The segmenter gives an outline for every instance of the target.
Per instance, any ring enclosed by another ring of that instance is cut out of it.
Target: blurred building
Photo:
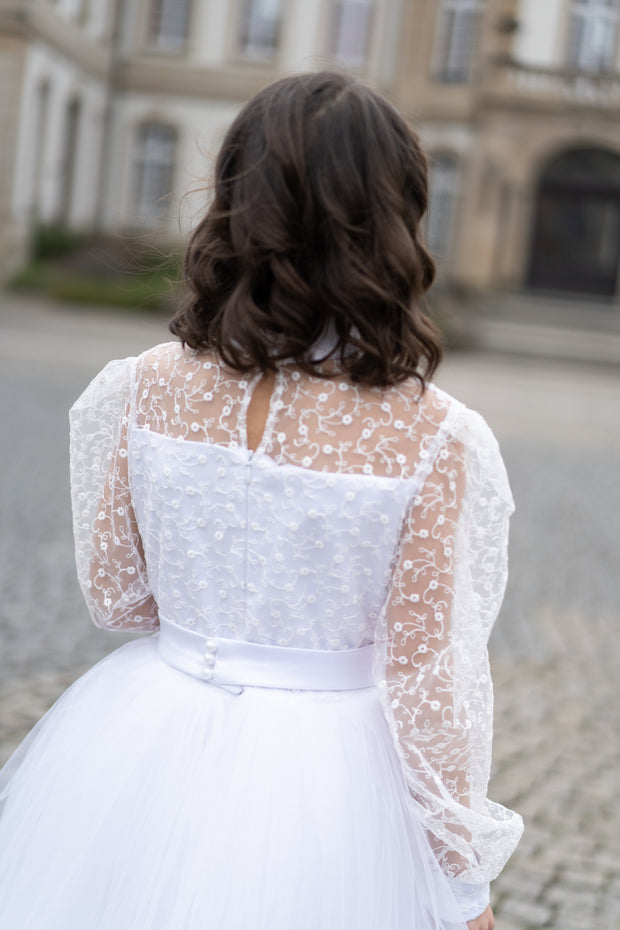
[[[3,138],[0,186],[0,222],[4,261],[10,265],[23,252],[28,230],[38,223],[61,223],[73,228],[109,231],[143,231],[175,239],[192,224],[195,212],[205,205],[206,193],[184,200],[185,191],[206,186],[209,160],[238,109],[256,90],[288,72],[330,66],[352,70],[375,85],[387,88],[394,79],[400,23],[398,0],[0,0],[0,63],[2,86],[0,117]]]
[[[253,92],[286,72],[332,66],[351,70],[389,96],[416,125],[431,156],[432,170],[428,238],[439,259],[442,279],[472,290],[528,288],[546,293],[575,292],[610,297],[617,295],[620,252],[620,0],[0,0],[0,256],[7,267],[18,260],[33,224],[57,222],[80,230],[141,231],[175,238],[193,222],[193,213],[205,204],[205,193],[179,204],[186,190],[204,185],[209,160],[236,111]]]
[[[416,0],[403,4],[402,43],[396,95],[402,109],[416,123],[432,157],[432,206],[428,231],[430,242],[446,275],[459,284],[475,289],[528,289],[549,294],[572,292],[610,298],[617,294],[620,251],[620,2],[613,0]]]

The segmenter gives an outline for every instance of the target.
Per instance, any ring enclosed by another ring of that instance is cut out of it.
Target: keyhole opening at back
[[[247,412],[246,426],[247,446],[250,451],[256,451],[261,443],[269,417],[271,401],[275,386],[275,371],[265,372],[254,388]]]

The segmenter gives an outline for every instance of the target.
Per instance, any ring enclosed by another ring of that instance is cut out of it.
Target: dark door
[[[544,170],[539,186],[527,284],[532,288],[610,296],[615,295],[620,258],[620,157],[605,151],[582,149],[564,153]]]

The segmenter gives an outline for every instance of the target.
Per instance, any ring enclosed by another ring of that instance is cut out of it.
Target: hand
[[[494,930],[495,925],[493,912],[490,905],[489,905],[483,913],[476,918],[467,922],[467,927],[471,930]]]

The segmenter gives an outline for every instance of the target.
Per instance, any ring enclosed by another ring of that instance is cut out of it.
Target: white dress
[[[308,376],[285,364],[279,368],[264,434],[256,452],[246,446],[246,414],[257,379],[229,371],[214,357],[168,343],[128,360],[110,362],[72,408],[72,486],[78,574],[93,620],[103,628],[150,632],[113,652],[75,683],[38,724],[0,773],[0,929],[5,930],[445,930],[460,930],[488,904],[488,883],[499,873],[522,833],[520,816],[486,799],[491,754],[492,700],[486,645],[505,588],[507,529],[513,503],[496,440],[481,417],[431,385],[422,396],[414,380],[387,390],[359,388],[334,371],[329,379]]]

